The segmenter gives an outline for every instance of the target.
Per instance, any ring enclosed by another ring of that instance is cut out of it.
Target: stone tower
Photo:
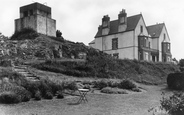
[[[31,28],[38,32],[39,33],[44,34],[50,36],[56,36],[56,20],[52,19],[51,16],[51,8],[47,6],[36,2],[37,3],[35,3],[20,7],[20,18],[15,20],[15,31],[19,31],[24,28]]]

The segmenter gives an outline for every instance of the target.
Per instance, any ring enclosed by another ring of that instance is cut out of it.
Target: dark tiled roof
[[[134,30],[138,23],[138,22],[142,16],[141,14],[137,14],[139,15],[135,15],[133,16],[127,17],[127,27],[126,31]],[[110,21],[110,30],[108,35],[114,34],[118,33],[118,20],[113,20],[115,21]],[[98,37],[102,36],[102,27],[100,26],[96,35],[95,38]]]
[[[164,23],[160,23],[162,24],[150,25],[152,26],[147,26],[147,29],[150,36],[151,34],[151,37],[159,37],[164,26]]]

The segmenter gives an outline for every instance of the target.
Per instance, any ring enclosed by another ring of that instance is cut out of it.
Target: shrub
[[[77,90],[78,89],[77,85],[75,81],[64,81],[63,84],[63,88],[66,89],[73,90]]]
[[[37,91],[36,91],[34,96],[35,100],[41,100],[41,94],[39,90]]]
[[[20,96],[13,92],[9,91],[7,92],[3,92],[0,96],[0,101],[1,103],[10,104],[17,103],[21,102]]]
[[[22,88],[23,87],[31,93],[31,97],[34,98],[35,95],[37,91],[38,91],[41,84],[39,81],[33,82],[35,81],[27,81],[21,84]]]
[[[49,89],[53,94],[54,95],[58,92],[56,91],[63,90],[63,86],[62,81],[58,80],[56,80],[47,78],[44,80],[47,85],[48,85]]]
[[[142,91],[138,88],[133,88],[132,91],[136,92],[140,92]]]
[[[31,39],[36,39],[34,38],[38,37],[38,33],[34,30],[31,28],[25,28],[20,31],[15,31],[15,33],[11,36],[11,40],[18,40]]]
[[[121,81],[119,85],[119,88],[127,89],[131,89],[136,88],[136,85],[131,81],[126,79],[126,80]]]
[[[25,102],[30,100],[31,98],[31,96],[30,92],[28,92],[25,88],[21,86],[17,86],[16,84],[11,83],[8,81],[3,80],[3,81],[0,86],[0,91],[2,94],[7,92],[11,92],[11,94],[17,94],[15,95],[19,96],[21,102]]]
[[[63,99],[64,97],[63,92],[62,91],[58,91],[57,94],[57,98],[59,99]]]
[[[168,88],[178,90],[182,90],[184,87],[184,73],[178,73],[180,72],[176,73],[173,73],[169,74],[167,78],[167,82]]]
[[[11,61],[12,60],[3,59],[5,60],[1,60],[0,62],[0,66],[7,67],[11,67],[12,66]]]
[[[53,94],[49,91],[47,91],[44,97],[46,99],[52,99],[53,98]]]
[[[164,96],[164,93],[163,96],[160,102],[161,104],[161,109],[163,109],[169,113],[169,115],[183,115],[184,113],[184,97],[183,93],[174,93],[172,96],[168,97],[168,98]]]
[[[115,81],[111,80],[108,81],[108,86],[114,88],[114,87],[118,87],[119,85],[119,83]]]
[[[30,100],[31,98],[31,93],[28,91],[23,87],[19,86],[15,86],[13,92],[20,96],[21,102],[26,102]]]
[[[101,90],[103,88],[107,87],[108,86],[108,82],[105,80],[101,80],[99,81],[95,81],[93,82],[94,86],[94,88],[97,88]]]
[[[113,94],[128,94],[125,90],[121,89],[114,88],[108,87],[106,87],[101,90],[102,93]]]

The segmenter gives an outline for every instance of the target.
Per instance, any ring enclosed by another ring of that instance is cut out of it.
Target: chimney
[[[108,35],[110,28],[110,17],[108,15],[104,15],[106,16],[103,16],[102,21],[102,35]]]
[[[118,31],[121,32],[126,31],[127,25],[127,12],[126,14],[125,9],[122,9],[122,12],[121,10],[118,16],[118,20],[119,26]]]

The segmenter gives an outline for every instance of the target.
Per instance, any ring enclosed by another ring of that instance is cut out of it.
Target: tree
[[[62,36],[62,32],[59,31],[61,30],[57,30],[56,33],[56,37],[61,37]]]
[[[180,67],[184,67],[184,59],[180,59],[179,61],[179,65]]]
[[[179,64],[178,64],[180,67],[180,71],[183,72],[184,72],[184,59],[180,59]]]
[[[8,38],[8,37],[3,35],[0,31],[0,41],[3,40],[9,39]]]

